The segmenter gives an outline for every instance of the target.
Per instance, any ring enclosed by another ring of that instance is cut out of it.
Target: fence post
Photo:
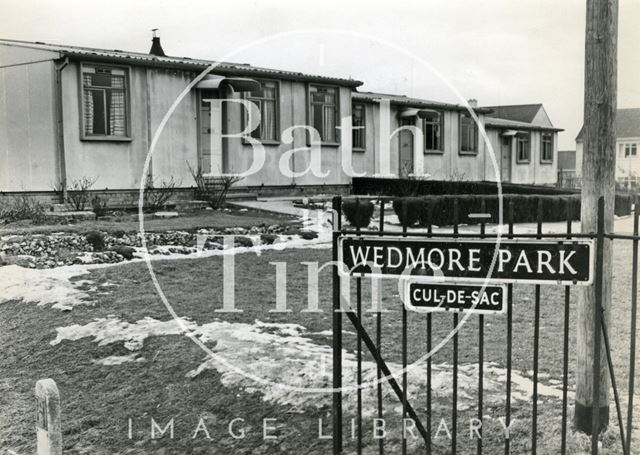
[[[333,363],[332,367],[333,383],[333,400],[332,404],[333,420],[333,429],[332,433],[333,451],[334,454],[341,454],[343,449],[342,442],[342,394],[341,390],[342,386],[342,320],[340,292],[340,278],[338,274],[338,267],[337,263],[338,255],[338,240],[341,228],[341,196],[335,196],[332,202],[333,216],[333,231],[332,260],[334,261],[333,274],[333,290],[332,341]]]
[[[36,423],[37,445],[37,455],[62,455],[62,438],[60,404],[60,395],[56,383],[51,379],[43,379],[36,382],[35,392],[36,400]]]

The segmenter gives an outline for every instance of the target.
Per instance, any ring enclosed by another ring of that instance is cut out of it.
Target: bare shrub
[[[218,209],[224,206],[228,192],[233,185],[242,179],[242,177],[227,174],[213,177],[208,177],[203,174],[201,169],[196,170],[187,162],[189,169],[197,187],[198,197],[206,201],[212,209]]]
[[[44,223],[46,216],[46,212],[45,205],[28,195],[19,195],[8,199],[0,205],[0,219],[6,223],[22,220],[30,220],[35,224],[40,224]]]
[[[145,183],[144,198],[144,209],[148,212],[154,212],[164,207],[172,197],[179,183],[174,180],[172,175],[169,180],[163,180],[156,184],[150,174],[148,175]]]
[[[91,200],[92,209],[95,214],[97,218],[105,216],[108,210],[108,204],[109,198],[106,193],[98,194],[94,196]]]
[[[86,206],[90,200],[90,190],[98,179],[84,176],[77,179],[73,179],[67,193],[67,202],[77,211],[84,211]]]

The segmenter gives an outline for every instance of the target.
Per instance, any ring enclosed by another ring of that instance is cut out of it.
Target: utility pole
[[[618,0],[587,0],[584,95],[584,148],[582,164],[582,181],[581,220],[583,233],[596,233],[598,224],[598,199],[604,196],[604,231],[608,233],[613,231],[615,192],[615,140],[614,123],[617,106],[617,46]],[[600,318],[596,316],[597,284],[581,288],[577,311],[577,349],[575,415],[576,429],[592,435],[592,422],[598,421],[598,432],[607,425],[609,411],[607,361],[604,343],[597,343],[596,337],[601,337],[601,329],[595,330]],[[604,310],[603,319],[607,324],[610,317],[612,282],[612,241],[605,238],[603,242],[602,269],[602,293],[601,306]],[[599,401],[594,400],[594,391],[599,392]],[[600,345],[600,353],[595,353],[595,344]]]

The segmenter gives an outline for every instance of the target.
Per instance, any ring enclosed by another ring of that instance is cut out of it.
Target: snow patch
[[[0,303],[16,300],[21,300],[27,303],[35,303],[40,306],[49,305],[60,310],[68,310],[78,305],[85,304],[89,298],[88,291],[77,289],[86,285],[91,281],[85,280],[77,282],[71,282],[71,278],[81,276],[88,273],[86,266],[73,266],[48,269],[35,269],[25,268],[15,265],[0,267]]]
[[[265,401],[292,407],[322,408],[331,405],[331,395],[327,393],[311,393],[293,390],[293,388],[331,389],[331,347],[326,344],[317,344],[308,337],[315,335],[298,324],[284,324],[256,321],[252,324],[216,321],[199,325],[187,319],[181,319],[193,336],[197,336],[218,355],[227,360],[227,364],[209,357],[204,358],[203,363],[186,373],[186,377],[194,379],[212,369],[220,374],[223,385],[242,389],[249,393],[260,392]],[[132,324],[110,316],[84,325],[74,325],[57,329],[58,335],[50,344],[56,345],[63,341],[91,337],[100,345],[121,342],[133,352],[122,359],[107,358],[97,361],[104,365],[117,365],[121,362],[137,360],[135,352],[141,348],[146,337],[186,334],[175,320],[161,321],[148,317]],[[473,410],[477,401],[478,364],[458,365],[458,410]],[[485,403],[489,406],[504,404],[507,370],[493,363],[484,363],[484,385]],[[451,364],[432,364],[432,392],[434,398],[444,398],[447,403],[452,393],[453,374]],[[410,398],[419,402],[426,400],[426,362],[410,365],[408,372]],[[512,371],[512,396],[514,400],[530,401],[534,383],[522,373]],[[348,387],[356,384],[357,359],[353,353],[343,351],[343,384]],[[377,400],[375,387],[365,387],[363,391],[363,404],[367,412],[375,412]],[[562,399],[562,388],[539,383],[538,390],[540,398]],[[362,361],[363,383],[375,381],[377,374],[376,363],[369,361]],[[390,387],[384,386],[384,399],[400,414],[402,408]],[[345,393],[345,408],[349,413],[355,410],[357,395],[350,390]],[[389,362],[388,366],[397,380],[401,377],[401,364]],[[259,382],[239,372],[235,368],[271,383]]]

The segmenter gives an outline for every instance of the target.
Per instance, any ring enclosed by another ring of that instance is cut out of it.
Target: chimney
[[[166,56],[160,42],[160,38],[158,35],[158,29],[156,28],[157,29],[152,29],[153,35],[152,40],[152,44],[151,48],[149,52],[150,55],[161,56]]]
[[[473,98],[468,100],[468,103],[471,108],[476,108],[478,107],[478,103],[477,99],[473,99]]]

